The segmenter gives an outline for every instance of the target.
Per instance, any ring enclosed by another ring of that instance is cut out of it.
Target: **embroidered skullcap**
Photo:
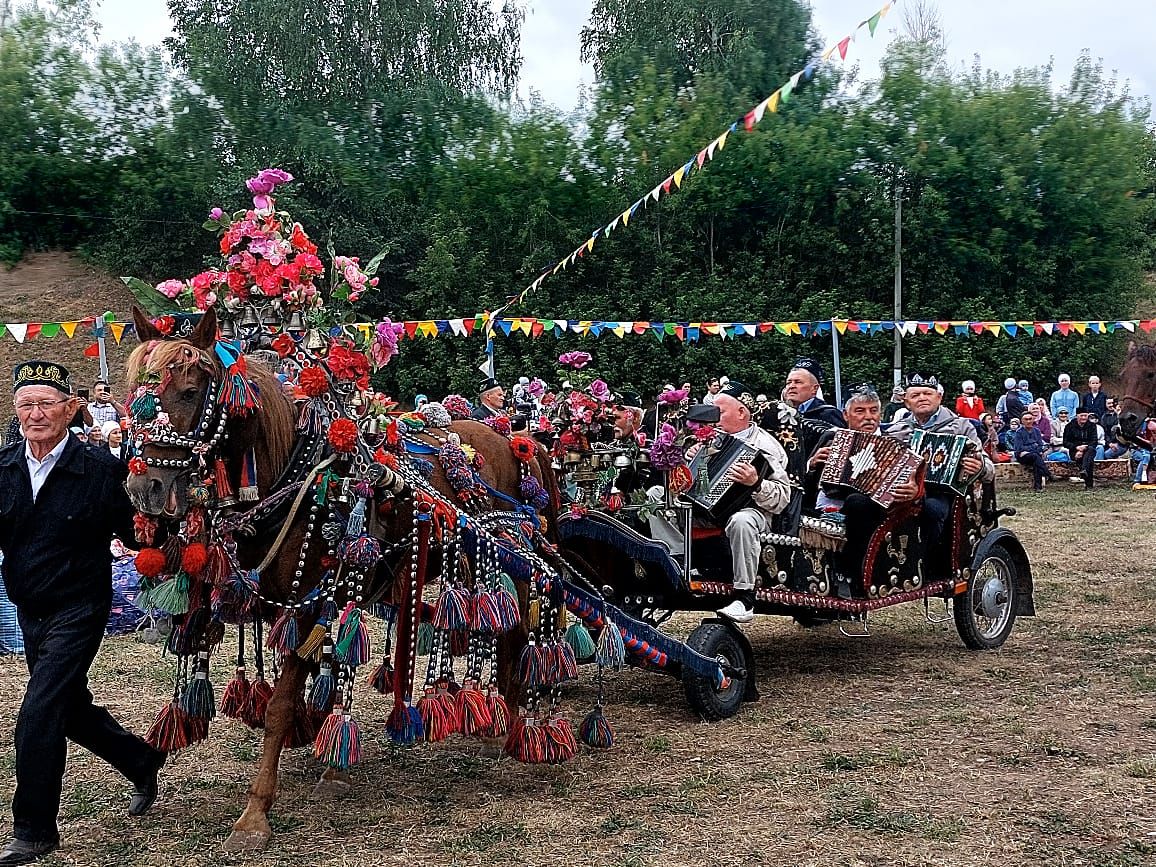
[[[627,408],[642,409],[642,400],[641,396],[638,392],[631,390],[622,390],[616,395],[618,404],[623,407]]]
[[[925,376],[918,373],[915,373],[908,376],[905,381],[906,388],[915,387],[925,387],[938,390],[939,384],[937,377],[933,376]]]
[[[67,394],[72,394],[72,386],[68,370],[58,363],[45,361],[33,360],[16,365],[13,371],[13,393],[23,386],[46,386],[55,388]]]
[[[809,372],[816,380],[821,386],[824,378],[823,369],[818,362],[810,358],[804,357],[796,360],[792,367],[792,370],[803,370]]]
[[[492,377],[488,377],[483,379],[479,387],[479,394],[483,394],[493,389],[501,387],[496,379]]]
[[[737,400],[749,409],[753,409],[755,405],[754,395],[743,383],[732,380],[719,392]]]

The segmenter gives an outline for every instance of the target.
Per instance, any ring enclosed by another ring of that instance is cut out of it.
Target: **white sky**
[[[1008,74],[1018,67],[1040,66],[1054,60],[1056,84],[1065,85],[1082,48],[1103,59],[1106,71],[1114,71],[1129,82],[1132,95],[1153,97],[1156,92],[1156,52],[1151,49],[1152,34],[1156,32],[1156,0],[1117,0],[1113,3],[1089,3],[1084,0],[937,0],[946,33],[949,58],[954,65],[970,66],[975,55],[979,55],[982,65]],[[529,10],[523,30],[523,92],[532,89],[565,110],[575,106],[580,85],[592,83],[592,70],[579,63],[579,35],[593,0],[525,0]],[[154,44],[169,35],[171,27],[164,0],[103,0],[98,13],[104,41],[136,40]],[[811,0],[815,24],[827,45],[839,40],[882,5],[883,0]],[[901,21],[901,2],[885,20],[874,41],[864,37],[850,48],[847,62],[860,64],[862,77],[875,77],[884,46]]]

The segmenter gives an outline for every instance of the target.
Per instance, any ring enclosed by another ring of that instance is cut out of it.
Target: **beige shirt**
[[[776,514],[784,510],[791,502],[791,487],[787,472],[787,455],[780,443],[772,436],[754,423],[745,430],[732,435],[755,447],[767,457],[769,468],[768,474],[760,483],[751,496],[757,508],[771,514]]]

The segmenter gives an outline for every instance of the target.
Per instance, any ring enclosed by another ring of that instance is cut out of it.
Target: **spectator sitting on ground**
[[[1136,436],[1137,442],[1147,444],[1146,448],[1137,447],[1133,449],[1132,456],[1137,462],[1137,466],[1134,476],[1133,490],[1144,490],[1156,487],[1150,480],[1152,467],[1151,459],[1153,450],[1156,446],[1156,418],[1148,418],[1141,427]]]
[[[996,411],[1000,416],[1006,429],[1011,430],[1013,420],[1018,421],[1026,406],[1019,395],[1017,379],[1009,377],[1004,380],[1005,394],[997,401]]]
[[[1008,463],[1011,459],[1010,454],[1001,448],[999,433],[997,429],[998,416],[985,412],[978,420],[981,426],[980,437],[985,452],[994,463]]]
[[[1058,378],[1059,389],[1052,393],[1049,406],[1051,415],[1053,419],[1057,418],[1061,409],[1068,409],[1068,419],[1072,418],[1080,402],[1080,396],[1070,388],[1071,380],[1067,373],[1061,373]]]
[[[1054,480],[1044,458],[1045,442],[1039,430],[1035,428],[1036,415],[1031,411],[1027,411],[1021,417],[1021,425],[1014,435],[1013,442],[1014,455],[1018,462],[1031,470],[1033,477],[1033,490],[1039,492],[1045,488],[1047,482]]]
[[[977,396],[975,382],[971,380],[966,380],[961,383],[962,394],[957,397],[955,404],[956,414],[965,418],[979,420],[985,413],[984,403],[981,397]]]
[[[1102,391],[1100,378],[1096,375],[1091,375],[1088,380],[1089,391],[1081,397],[1080,407],[1087,410],[1093,418],[1098,420],[1107,410],[1107,395]]]

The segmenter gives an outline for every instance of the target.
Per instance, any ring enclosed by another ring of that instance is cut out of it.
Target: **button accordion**
[[[910,444],[911,450],[918,453],[926,463],[926,482],[950,488],[963,496],[976,478],[958,478],[961,461],[965,456],[976,452],[976,446],[968,437],[945,433],[941,434],[928,432],[921,429],[916,429],[911,433]]]
[[[755,488],[768,473],[770,466],[766,455],[752,445],[729,434],[724,434],[710,447],[702,447],[691,463],[691,473],[696,482],[686,495],[700,515],[717,524],[723,524],[730,515],[749,505]],[[751,463],[760,477],[753,487],[738,483],[728,478],[728,471],[737,463]]]
[[[820,478],[821,485],[854,490],[864,494],[886,509],[894,503],[896,487],[917,478],[924,459],[897,439],[884,435],[838,428],[829,446],[830,451]]]

